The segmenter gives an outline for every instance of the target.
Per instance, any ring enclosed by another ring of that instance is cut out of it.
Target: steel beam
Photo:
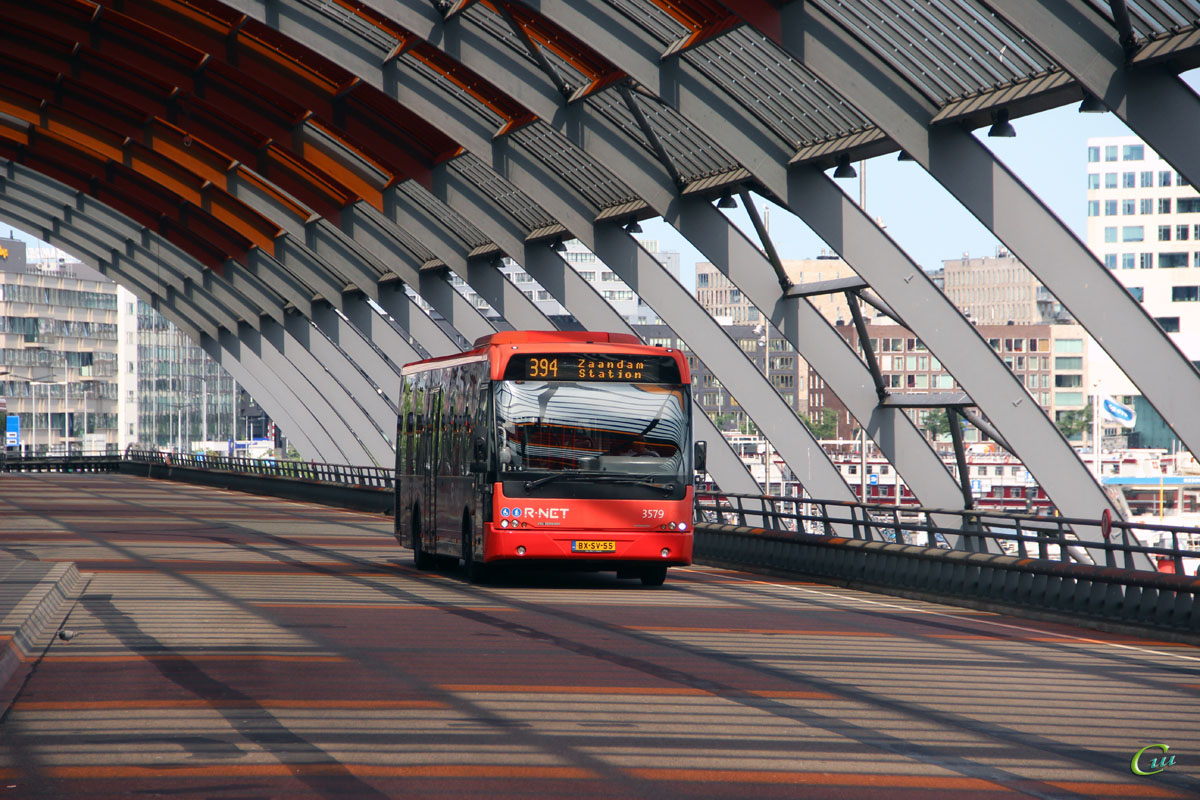
[[[1200,186],[1200,154],[1195,145],[1195,131],[1200,130],[1200,97],[1168,67],[1158,63],[1140,64],[1135,53],[1132,60],[1122,43],[1122,33],[1083,0],[1007,0],[992,6],[997,14],[1010,22],[1102,102],[1194,186]]]

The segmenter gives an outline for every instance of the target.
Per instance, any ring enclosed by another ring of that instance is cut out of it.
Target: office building
[[[1070,413],[1083,411],[1087,404],[1088,368],[1084,329],[1074,324],[1007,325],[976,325],[977,329],[1026,389],[1031,397],[1054,420],[1063,422]],[[880,322],[867,325],[867,332],[879,366],[885,389],[893,393],[938,393],[962,390],[940,362],[914,334],[899,325]],[[856,435],[857,423],[833,393],[828,391],[819,375],[810,373],[808,389],[808,413],[811,419],[819,419],[825,408],[837,414],[838,426],[836,438],[845,439]],[[838,325],[837,331],[861,354],[858,333],[854,325]],[[923,425],[930,412],[924,408],[907,411],[918,425]],[[980,441],[979,432],[972,428],[965,432],[966,441]]]
[[[53,255],[29,262],[25,242],[11,238],[0,239],[0,394],[7,398],[7,415],[16,418],[15,431],[6,438],[6,446],[32,453],[62,453],[84,449],[90,452],[114,450],[119,446],[120,391],[117,287],[91,268]]]
[[[974,323],[981,325],[1014,325],[1047,324],[1070,321],[1069,315],[1049,292],[1023,264],[1003,248],[998,248],[994,256],[972,258],[966,253],[959,259],[952,259],[943,261],[942,288],[948,299]]]

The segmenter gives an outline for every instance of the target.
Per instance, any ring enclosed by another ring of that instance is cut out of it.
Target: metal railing
[[[827,535],[849,532],[850,538],[949,549],[948,537],[964,536],[962,549],[975,552],[988,552],[987,542],[995,542],[999,551],[1024,558],[1093,563],[1098,556],[1107,567],[1138,568],[1133,554],[1143,554],[1152,561],[1168,560],[1175,573],[1184,574],[1183,557],[1200,557],[1200,551],[1180,548],[1181,536],[1200,533],[1200,528],[1112,520],[1106,535],[1101,520],[982,510],[934,509],[770,495],[697,492],[696,521],[759,528],[778,533],[794,532]],[[1160,534],[1171,539],[1171,547],[1145,546],[1135,533],[1143,531]],[[1101,537],[1082,541],[1076,532],[1087,528]]]
[[[91,454],[85,455],[78,453],[67,455],[27,455],[19,453],[12,453],[0,456],[0,471],[7,472],[112,472],[118,470],[121,460],[120,454]]]
[[[206,471],[217,471],[283,479],[317,481],[353,487],[392,490],[395,485],[394,470],[387,468],[343,465],[306,461],[295,461],[275,459],[256,459],[220,456],[168,453],[157,451],[126,449],[125,460],[132,462]]]

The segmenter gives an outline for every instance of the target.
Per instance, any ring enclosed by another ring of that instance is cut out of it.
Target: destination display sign
[[[515,355],[509,360],[504,377],[509,380],[584,381],[615,381],[641,383],[680,383],[680,373],[676,362],[671,356],[646,356],[603,354],[521,354]]]

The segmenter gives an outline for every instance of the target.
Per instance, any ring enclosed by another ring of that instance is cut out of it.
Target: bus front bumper
[[[672,565],[686,565],[692,562],[693,537],[691,531],[649,530],[548,530],[533,527],[511,528],[507,529],[488,523],[486,527],[484,561],[489,562],[505,560],[536,560],[587,561],[602,564],[610,560],[615,568],[629,562],[656,562]]]

